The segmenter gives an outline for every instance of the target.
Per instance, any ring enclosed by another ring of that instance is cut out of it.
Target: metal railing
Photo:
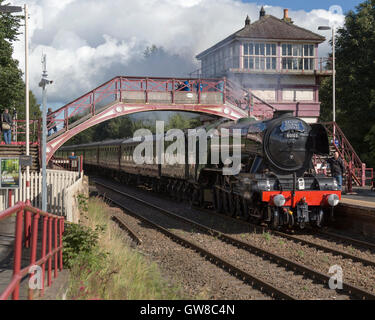
[[[287,56],[283,57],[271,56],[242,56],[230,56],[219,58],[216,62],[204,63],[202,67],[188,74],[192,77],[216,77],[224,75],[228,72],[247,73],[269,73],[286,74],[290,73],[299,74],[303,74],[318,73],[322,75],[332,75],[332,57],[299,57]]]
[[[357,154],[352,146],[345,136],[343,132],[338,125],[334,122],[328,122],[323,124],[326,128],[331,140],[331,145],[335,151],[339,152],[340,156],[343,160],[347,169],[348,175],[349,173],[352,178],[353,179],[348,179],[350,184],[352,180],[358,186],[366,186],[367,181],[371,181],[373,178],[373,168],[366,168],[366,164],[362,162],[360,158]]]
[[[26,120],[21,120],[17,119],[16,121],[14,118],[13,122],[12,133],[12,144],[20,145],[24,145],[26,144],[25,140],[26,130]],[[40,120],[30,120],[29,124],[30,132],[30,144],[36,144],[38,143],[39,123]]]
[[[28,274],[30,274],[30,278],[34,276],[34,272],[31,272],[31,267],[37,266],[41,266],[41,295],[44,295],[46,265],[47,263],[47,286],[51,286],[52,282],[52,259],[54,259],[54,278],[58,277],[58,268],[62,272],[63,264],[62,252],[63,246],[62,239],[62,235],[64,231],[64,217],[53,215],[35,208],[27,205],[20,201],[18,204],[0,213],[0,221],[7,219],[16,213],[14,255],[13,264],[13,275],[9,284],[0,296],[0,300],[6,300],[12,295],[12,300],[18,300],[20,291],[20,281]],[[23,247],[30,249],[30,262],[28,266],[21,268],[21,264],[23,252]],[[39,255],[37,253],[39,230],[39,220],[42,219],[42,228],[41,251]],[[29,287],[28,292],[28,299],[33,299],[33,289]]]
[[[274,109],[271,105],[235,83],[224,78],[217,79],[187,78],[158,78],[136,77],[124,77],[120,76],[114,78],[77,99],[53,112],[47,116],[47,130],[50,134],[47,139],[49,141],[97,114],[113,103],[121,101],[128,104],[166,104],[181,105],[192,104],[223,105],[228,102],[234,106],[236,106],[243,110],[250,110],[251,104],[254,109],[254,98],[257,102],[256,103],[267,106],[270,111]],[[30,128],[34,128],[34,135],[38,137],[38,143],[40,143],[41,129],[41,120],[34,120],[30,122]],[[18,120],[17,125],[17,130],[18,134],[23,134],[22,128],[26,125],[24,120]],[[267,114],[265,117],[272,116]]]
[[[141,103],[145,104],[152,103],[179,104],[183,105],[187,103],[199,104],[203,103],[212,104],[218,103],[225,104],[226,98],[225,91],[226,79],[218,79],[158,78],[136,77],[119,77],[114,78],[77,99],[53,112],[47,118],[47,130],[52,132],[49,140],[60,134],[61,132],[66,131],[78,124],[83,122],[98,113],[112,103],[122,101],[131,104],[137,104]],[[190,92],[193,98],[188,101],[184,100],[184,96]],[[213,97],[209,95],[214,93],[217,94]],[[56,127],[56,133],[52,130]]]

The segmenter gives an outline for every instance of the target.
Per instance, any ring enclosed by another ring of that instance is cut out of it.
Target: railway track
[[[275,298],[276,297],[286,300],[296,300],[296,298],[268,283],[235,266],[226,260],[214,254],[202,247],[172,232],[137,213],[119,201],[114,199],[107,194],[103,196],[111,202],[115,204],[136,218],[151,226],[184,247],[188,247],[194,250],[211,262],[234,275],[241,280],[244,281]],[[96,182],[96,184],[99,184],[103,187],[115,192],[119,193],[119,191],[113,189],[103,184]]]
[[[119,215],[114,215],[110,218],[114,221],[119,225],[121,229],[125,230],[133,241],[138,245],[142,245],[142,241],[137,235],[128,225],[124,219],[124,218]]]
[[[242,241],[213,229],[207,227],[185,218],[175,213],[155,205],[149,203],[132,195],[117,190],[115,186],[95,180],[96,184],[112,192],[125,197],[159,212],[164,215],[180,221],[193,227],[225,243],[272,262],[279,266],[297,273],[316,281],[326,286],[331,278],[320,272],[259,247]],[[238,268],[232,264],[205,249],[193,243],[150,221],[146,221],[148,223],[176,241],[181,242],[193,249],[199,252],[215,263],[233,272],[237,275],[253,284],[256,283],[273,296],[275,295],[284,299],[293,299],[293,296],[283,291],[276,288],[271,284],[261,279],[257,278],[245,271]],[[344,283],[342,291],[347,293],[349,297],[356,297],[362,299],[375,299],[375,295],[361,288],[348,284]],[[124,209],[143,220],[145,219],[128,208]],[[115,200],[114,203],[124,208],[124,205]]]
[[[375,261],[360,257],[341,250],[340,250],[324,245],[305,239],[301,238],[301,236],[295,235],[288,233],[274,230],[268,227],[262,226],[257,225],[249,222],[218,213],[212,210],[205,209],[199,208],[194,208],[200,211],[205,212],[210,214],[214,214],[224,218],[232,221],[244,223],[250,226],[255,229],[260,230],[263,232],[268,232],[274,235],[311,247],[330,253],[334,255],[341,256],[344,258],[353,260],[355,262],[359,262],[365,265],[371,266],[375,267]],[[319,231],[318,234],[319,234],[332,239],[362,248],[366,248],[371,250],[375,250],[375,245],[371,243],[336,234],[330,232],[324,231]]]
[[[318,233],[322,235],[340,242],[345,243],[352,245],[357,245],[355,246],[366,248],[370,250],[375,251],[375,244],[369,242],[356,239],[342,235],[335,233],[334,233],[327,231],[319,231]]]
[[[375,267],[375,261],[356,256],[347,252],[330,247],[308,240],[304,239],[299,236],[284,232],[274,230],[268,227],[261,226],[242,220],[227,216],[223,214],[217,213],[212,210],[197,208],[197,210],[211,214],[219,215],[225,219],[229,220],[248,224],[251,227],[264,232],[268,232],[272,234],[310,247],[330,253],[334,255],[341,256],[344,258],[353,260],[355,262],[359,262],[367,266],[371,266]],[[371,243],[355,239],[348,237],[335,234],[328,232],[321,231],[317,233],[337,240],[343,242],[362,248],[368,248],[371,250],[375,250],[375,245]]]

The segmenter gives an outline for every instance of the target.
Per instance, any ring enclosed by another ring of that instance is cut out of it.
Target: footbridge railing
[[[142,112],[167,110],[205,113],[227,118],[233,120],[244,118],[248,116],[248,104],[244,103],[246,97],[238,96],[238,92],[234,92],[231,86],[227,87],[227,78],[215,79],[160,78],[134,77],[119,76],[107,82],[70,103],[49,114],[47,118],[47,127],[49,134],[47,141],[47,162],[61,145],[80,132],[100,123],[114,118],[134,113]],[[240,101],[237,105],[234,101]],[[237,99],[233,98],[237,95]]]
[[[11,295],[13,300],[18,300],[20,297],[20,284],[23,278],[29,274],[31,278],[36,279],[36,281],[31,281],[40,291],[43,296],[45,285],[45,276],[47,271],[47,286],[51,286],[52,282],[52,277],[56,278],[58,275],[58,270],[62,271],[63,265],[63,258],[62,254],[63,246],[62,237],[64,230],[64,217],[53,215],[35,208],[27,205],[20,201],[18,204],[0,213],[0,222],[11,218],[16,215],[14,238],[13,273],[5,290],[0,293],[0,300],[8,300]],[[28,285],[28,299],[33,299],[33,288]],[[28,258],[29,262],[25,262],[25,258]],[[38,253],[38,247],[41,251]],[[54,271],[53,277],[51,272]]]
[[[328,122],[324,124],[331,140],[331,144],[333,151],[338,151],[347,168],[347,173],[351,176],[354,183],[358,186],[365,186],[371,182],[373,178],[373,168],[367,168],[365,163],[363,163],[358,155],[348,140],[345,135],[336,122]],[[350,184],[352,179],[348,179]]]
[[[274,106],[262,99],[256,95],[250,90],[245,89],[239,84],[228,79],[226,81],[226,98],[231,104],[236,106],[242,109],[247,111],[249,116],[254,116],[264,119],[273,117],[273,112],[277,110]],[[262,108],[257,108],[260,104]],[[261,111],[257,109],[261,109]]]
[[[106,108],[113,103],[120,101],[129,105],[136,104],[156,104],[160,105],[165,104],[180,105],[191,104],[222,105],[226,104],[229,93],[226,79],[196,79],[176,78],[177,79],[166,78],[125,77],[121,76],[114,78],[77,99],[48,115],[47,121],[48,125],[48,131],[52,134],[49,138],[50,141],[57,135],[74,127]]]

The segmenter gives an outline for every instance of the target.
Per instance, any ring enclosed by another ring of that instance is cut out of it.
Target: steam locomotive
[[[266,223],[277,229],[282,227],[303,229],[307,225],[321,227],[324,221],[333,216],[334,209],[341,199],[341,193],[334,178],[316,174],[312,162],[313,155],[329,155],[329,141],[325,128],[319,124],[309,124],[287,112],[275,112],[274,118],[262,122],[251,118],[243,119],[237,121],[223,120],[201,127],[207,131],[214,128],[219,132],[224,128],[231,132],[237,129],[241,131],[241,167],[237,175],[224,175],[223,171],[228,165],[226,161],[213,164],[209,152],[207,164],[194,163],[178,164],[157,163],[137,165],[133,160],[134,150],[141,143],[134,138],[63,147],[57,152],[61,156],[66,156],[73,152],[82,156],[85,170],[113,177],[123,183],[147,185],[157,192],[164,192],[178,200],[187,200],[200,207],[212,207],[218,212],[256,222]],[[209,136],[207,144],[210,151],[214,150],[212,137]],[[153,142],[155,151],[157,142],[154,135]],[[197,146],[198,151],[200,147],[199,136]],[[234,142],[230,150],[233,154]]]

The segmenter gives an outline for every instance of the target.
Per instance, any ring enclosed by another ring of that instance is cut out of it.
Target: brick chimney
[[[293,23],[292,19],[290,18],[289,17],[289,13],[288,9],[284,9],[284,15],[283,19],[284,21],[289,23]]]

